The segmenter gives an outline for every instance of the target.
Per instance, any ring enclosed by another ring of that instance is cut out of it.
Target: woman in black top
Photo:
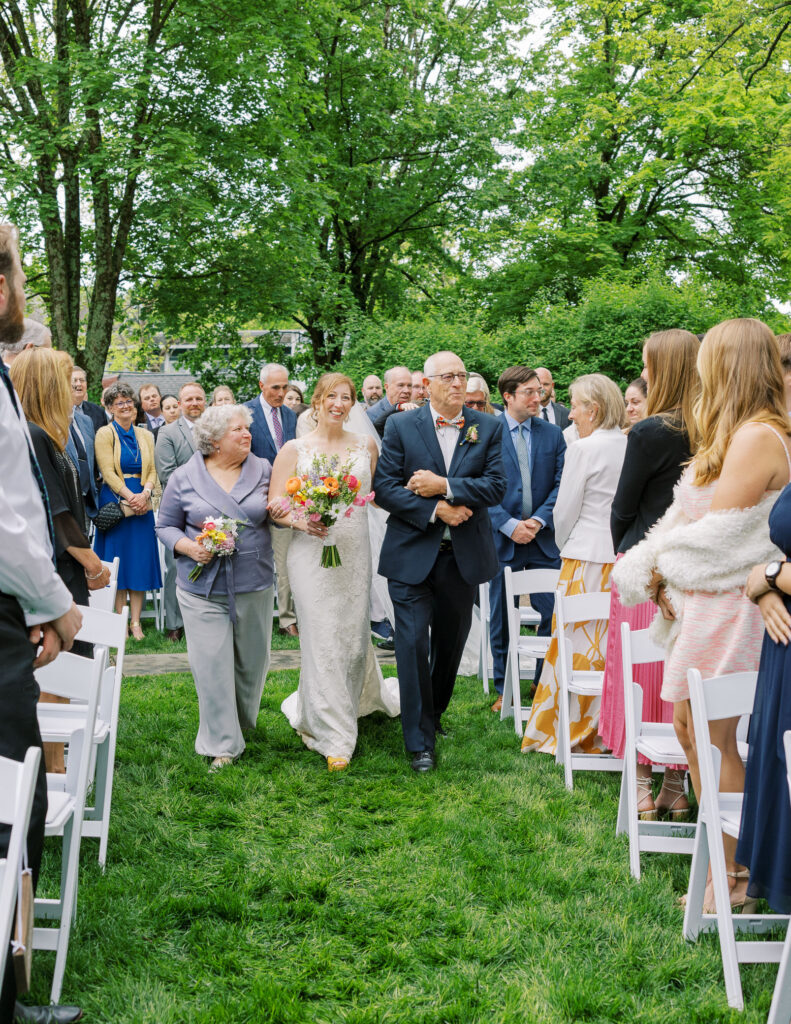
[[[696,336],[681,329],[652,334],[643,346],[643,375],[648,387],[647,418],[635,423],[629,431],[625,459],[611,510],[611,533],[618,558],[640,541],[671,505],[674,488],[693,449],[690,439],[696,436],[692,409],[700,387],[696,364],[699,346]],[[620,628],[625,620],[633,630],[647,628],[657,611],[652,601],[629,609],[622,606],[613,582],[608,642],[600,720],[600,734],[616,756],[623,756],[625,728]],[[680,819],[689,812],[683,785],[683,766],[666,769],[661,790],[654,803],[651,763],[640,754],[638,768],[638,810],[643,820],[655,820],[660,812]],[[672,722],[673,705],[661,700],[662,665],[636,666],[633,676],[643,689],[643,722]]]

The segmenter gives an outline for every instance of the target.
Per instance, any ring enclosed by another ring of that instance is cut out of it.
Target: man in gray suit
[[[196,450],[193,438],[193,425],[206,409],[206,398],[204,389],[196,382],[189,382],[181,386],[179,393],[182,414],[176,421],[159,429],[155,449],[155,465],[163,492],[170,476],[176,468],[188,462]],[[177,572],[173,553],[166,546],[164,559],[166,568],[164,589],[165,595],[165,623],[168,639],[175,642],[183,637],[183,620],[176,594]]]

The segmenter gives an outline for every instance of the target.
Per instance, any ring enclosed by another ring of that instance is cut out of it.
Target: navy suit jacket
[[[78,410],[92,422],[94,429],[94,434],[103,426],[107,425],[109,421],[105,410],[100,406],[85,399]]]
[[[553,513],[563,467],[566,445],[560,428],[536,415],[531,421],[531,486],[533,502],[533,515],[544,521],[547,525],[539,531],[533,542],[549,559],[558,559],[559,553],[554,536]],[[499,558],[501,565],[509,564],[514,554],[514,542],[499,529],[511,518],[522,520],[522,477],[514,445],[503,418],[502,451],[507,480],[506,492],[500,503],[489,509]]]
[[[366,409],[366,413],[371,420],[380,437],[383,437],[385,428],[387,421],[398,409],[393,405],[385,395],[382,399]]]
[[[423,582],[434,566],[446,524],[437,518],[434,523],[429,522],[439,498],[418,496],[404,486],[414,472],[421,469],[432,471],[447,478],[453,495],[452,503],[469,507],[474,513],[467,521],[450,529],[453,551],[460,574],[468,583],[477,584],[493,579],[499,567],[487,508],[503,499],[506,483],[502,454],[502,419],[469,409],[463,409],[465,421],[449,470],[445,466],[429,403],[417,410],[404,412],[387,420],[383,444],[374,479],[377,504],[390,513],[379,562],[379,572],[387,578],[413,585]],[[471,426],[477,427],[478,439],[473,442],[465,436]]]
[[[252,436],[251,450],[254,455],[266,459],[273,465],[278,453],[274,439],[271,433],[260,401],[258,397],[244,404],[252,413],[253,418],[250,429]],[[296,434],[297,415],[283,403],[279,408],[284,437],[284,442],[295,438]]]
[[[91,485],[89,495],[93,503],[92,509],[90,500],[86,500],[86,509],[90,514],[98,509],[98,498],[99,490],[97,482],[97,472],[94,449],[95,441],[95,429],[93,423],[89,417],[79,409],[75,407],[73,415],[76,424],[82,437],[87,457],[87,462],[90,472]],[[74,443],[69,433],[66,450],[75,466],[79,469],[78,454]]]

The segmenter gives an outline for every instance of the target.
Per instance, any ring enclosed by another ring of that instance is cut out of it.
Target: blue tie
[[[522,519],[528,519],[532,512],[532,487],[527,443],[523,433],[524,425],[520,423],[516,429],[515,442],[516,452],[522,479]]]
[[[34,452],[28,442],[28,450],[32,472],[38,486],[46,515],[48,529],[52,550],[53,563],[55,560],[55,536],[54,527],[48,495],[42,473]],[[8,392],[14,409],[19,418],[23,418],[17,402],[15,391],[4,362],[0,358],[0,376]]]

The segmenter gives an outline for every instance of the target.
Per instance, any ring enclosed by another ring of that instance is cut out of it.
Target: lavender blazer
[[[269,588],[273,582],[274,561],[268,525],[267,505],[271,466],[269,462],[250,453],[242,466],[240,475],[230,493],[226,493],[213,479],[206,468],[203,455],[197,451],[188,462],[174,470],[165,489],[158,514],[156,532],[159,539],[171,551],[183,537],[193,540],[201,530],[205,518],[219,514],[240,520],[247,524],[238,534],[236,551],[233,555],[214,559],[206,565],[196,581],[192,582],[187,577],[197,563],[187,556],[175,552],[178,588],[202,597],[259,591]]]

